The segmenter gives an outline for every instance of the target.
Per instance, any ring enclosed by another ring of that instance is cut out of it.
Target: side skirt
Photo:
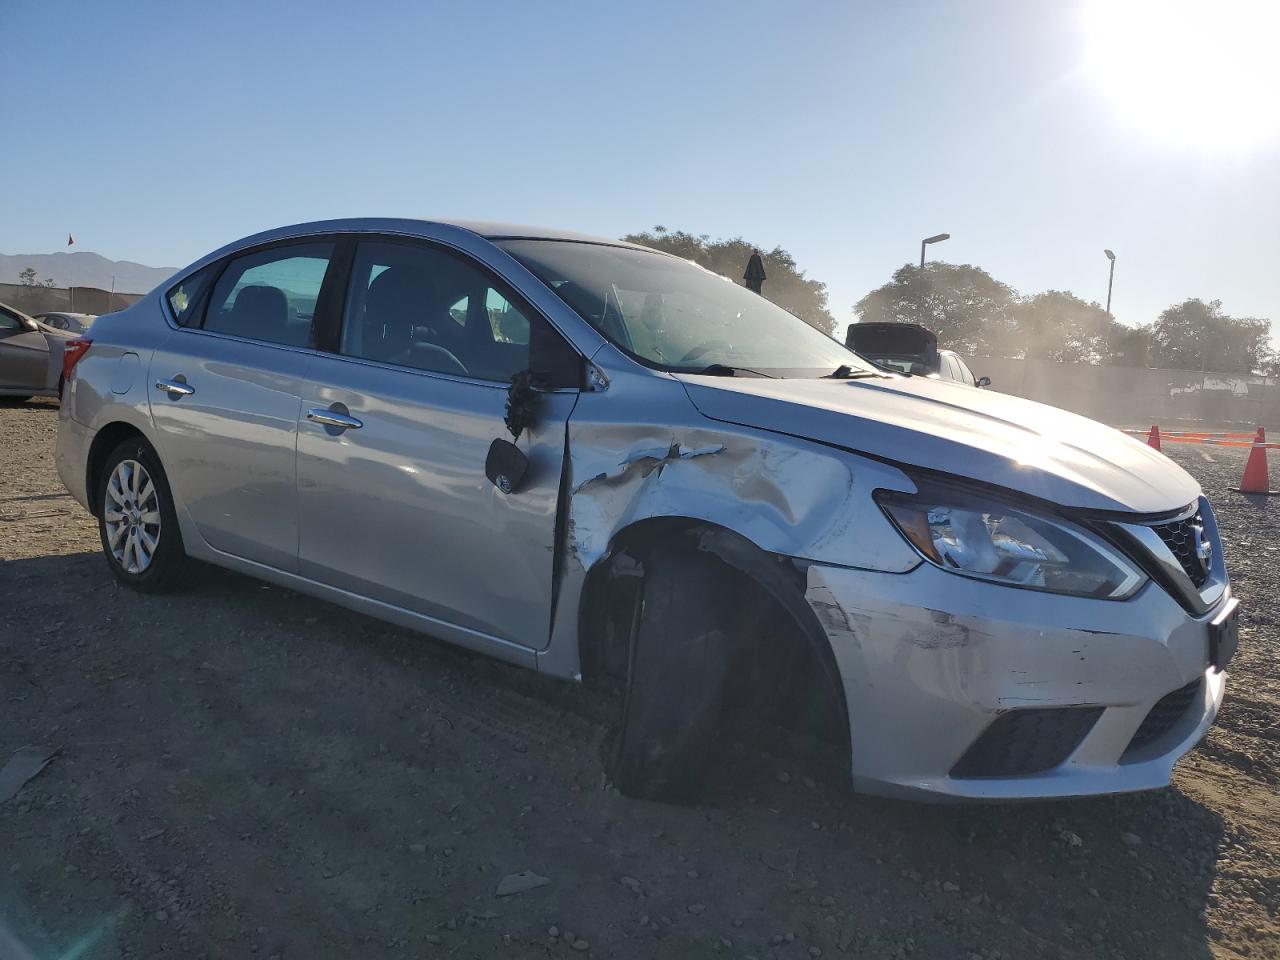
[[[537,669],[537,655],[533,649],[478,631],[321,583],[304,577],[218,551],[202,541],[194,546],[188,540],[188,553],[193,558],[339,605],[356,612],[448,642],[457,646],[526,668]]]

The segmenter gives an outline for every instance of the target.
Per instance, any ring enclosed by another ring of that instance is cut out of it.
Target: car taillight
[[[88,351],[93,341],[89,338],[82,337],[65,342],[63,360],[63,382],[70,380],[76,365]]]

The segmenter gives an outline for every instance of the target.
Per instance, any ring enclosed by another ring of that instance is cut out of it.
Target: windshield
[[[769,376],[825,376],[842,367],[854,374],[876,374],[876,369],[841,344],[756,293],[683,260],[643,250],[569,241],[515,239],[498,242],[608,339],[644,363],[665,369],[695,372],[718,368]]]

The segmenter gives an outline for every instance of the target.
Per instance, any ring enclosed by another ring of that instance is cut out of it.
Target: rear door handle
[[[307,419],[327,426],[345,429],[360,429],[363,425],[362,420],[329,409],[319,408],[313,408],[307,411]]]
[[[156,389],[166,393],[171,397],[177,398],[191,395],[195,392],[193,387],[184,382],[176,380],[158,380],[155,384]]]

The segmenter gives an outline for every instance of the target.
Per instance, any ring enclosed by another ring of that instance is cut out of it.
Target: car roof
[[[534,239],[599,244],[645,251],[658,256],[673,256],[668,253],[617,239],[559,229],[491,221],[390,217],[353,217],[304,222],[280,226],[232,241],[176,272],[156,289],[160,289],[178,278],[225,257],[262,244],[320,234],[361,233],[395,233],[411,235],[425,235],[432,228],[465,232],[491,242],[506,239]]]
[[[502,222],[455,219],[426,220],[425,222],[446,224],[466,229],[490,240],[509,239],[539,239],[560,240],[617,245],[632,245],[618,239],[550,227]]]
[[[648,248],[619,239],[550,227],[481,220],[439,218],[416,218],[356,217],[299,223],[276,228],[243,238],[227,245],[224,249],[236,248],[275,238],[283,238],[299,232],[373,232],[403,230],[411,233],[424,227],[441,226],[465,230],[490,241],[509,239],[539,239],[601,244],[649,250]]]

